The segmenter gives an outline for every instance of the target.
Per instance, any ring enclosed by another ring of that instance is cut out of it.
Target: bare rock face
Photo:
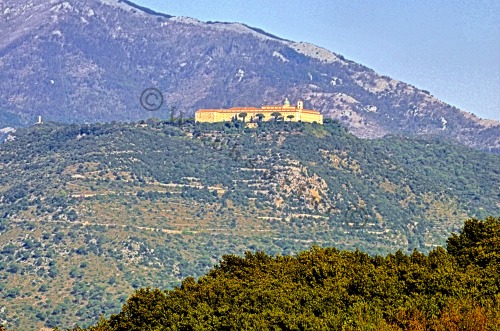
[[[292,100],[304,99],[306,107],[318,109],[326,116],[339,119],[355,134],[361,137],[374,138],[390,134],[440,136],[481,150],[500,153],[500,122],[482,119],[437,100],[429,92],[376,73],[372,70],[315,45],[284,40],[263,31],[236,23],[202,22],[194,19],[160,14],[127,1],[107,0],[83,0],[51,1],[5,0],[0,6],[0,128],[20,122],[25,124],[34,123],[40,114],[47,120],[70,122],[121,121],[136,120],[151,116],[167,117],[167,107],[172,105],[189,114],[202,107],[224,107],[281,103],[285,96]],[[155,113],[148,113],[139,105],[139,95],[147,87],[156,87],[164,93],[166,104],[163,109]]]

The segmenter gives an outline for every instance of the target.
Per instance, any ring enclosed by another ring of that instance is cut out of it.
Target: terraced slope
[[[425,252],[445,241],[452,231],[457,231],[465,218],[499,214],[500,157],[437,141],[394,138],[363,140],[351,135],[337,121],[321,125],[298,123],[264,123],[256,129],[244,129],[240,122],[216,125],[186,123],[179,127],[170,123],[152,119],[142,123],[120,124],[64,125],[45,123],[11,133],[0,147],[0,295],[6,304],[0,315],[9,328],[29,329],[34,326],[62,326],[76,322],[85,325],[95,322],[100,314],[116,313],[133,289],[148,285],[169,288],[188,276],[198,276],[208,271],[225,254],[242,254],[246,251],[264,250],[268,254],[292,254],[315,245],[351,249],[360,248],[372,254],[418,249]]]

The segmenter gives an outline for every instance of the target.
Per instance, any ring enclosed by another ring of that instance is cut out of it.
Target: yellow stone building
[[[233,119],[243,120],[240,114],[247,113],[244,119],[247,122],[258,122],[260,117],[262,121],[274,120],[277,112],[284,121],[306,122],[323,124],[323,116],[319,111],[304,109],[302,100],[297,101],[297,106],[291,106],[287,98],[286,99],[283,105],[273,106],[262,106],[261,108],[251,107],[236,107],[228,109],[199,109],[195,114],[195,122],[208,122],[212,123],[217,122],[231,121]]]

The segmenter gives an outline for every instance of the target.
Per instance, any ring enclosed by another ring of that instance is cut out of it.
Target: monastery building
[[[273,120],[277,118],[285,121],[304,122],[323,124],[323,116],[319,111],[306,109],[303,108],[303,101],[301,100],[297,101],[297,106],[291,106],[287,98],[286,99],[283,105],[262,106],[261,108],[251,107],[236,107],[228,109],[199,109],[195,114],[195,122],[211,122],[209,123],[229,121],[236,119],[252,123],[263,121]]]

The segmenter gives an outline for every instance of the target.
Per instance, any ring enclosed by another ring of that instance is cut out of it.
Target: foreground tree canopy
[[[415,251],[409,256],[399,251],[392,255],[372,257],[360,251],[340,251],[334,248],[312,248],[295,256],[269,256],[264,253],[248,253],[243,257],[228,255],[206,275],[196,281],[192,278],[184,279],[182,286],[170,291],[147,288],[138,290],[130,297],[120,313],[109,318],[88,329],[92,331],[117,330],[318,330],[500,330],[500,218],[490,217],[483,221],[472,219],[466,221],[461,233],[452,235],[447,242],[447,249],[437,247],[427,255]]]

